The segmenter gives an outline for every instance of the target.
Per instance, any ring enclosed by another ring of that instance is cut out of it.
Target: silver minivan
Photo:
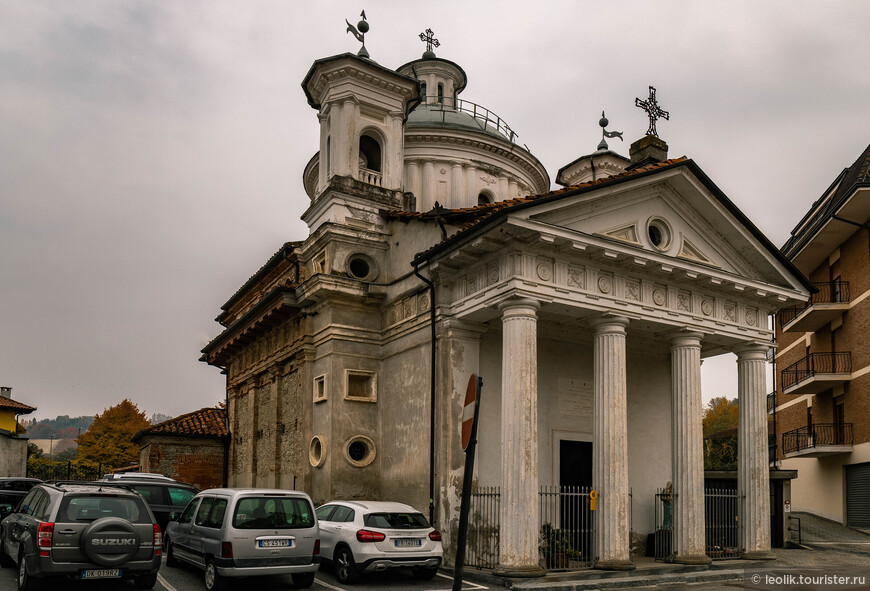
[[[270,489],[210,489],[200,493],[192,499],[181,515],[169,523],[165,533],[167,566],[176,566],[180,560],[192,564],[204,570],[205,587],[209,590],[225,587],[223,578],[290,574],[296,587],[306,588],[311,586],[320,563],[320,544],[318,523],[309,495],[298,491]]]

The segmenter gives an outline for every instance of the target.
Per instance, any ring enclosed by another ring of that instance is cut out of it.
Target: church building
[[[734,352],[739,383],[740,547],[745,558],[770,558],[767,421],[765,371],[773,337],[768,318],[779,309],[805,301],[813,288],[691,158],[668,159],[666,143],[657,137],[653,117],[648,134],[632,145],[629,159],[608,150],[606,144],[587,156],[567,155],[552,191],[547,171],[504,120],[488,109],[461,97],[469,81],[460,65],[436,56],[430,46],[421,58],[392,69],[370,60],[365,49],[315,60],[301,85],[320,127],[320,142],[303,172],[308,237],[283,244],[224,305],[217,319],[223,330],[203,350],[203,361],[226,371],[230,438],[229,485],[292,488],[307,491],[317,503],[338,499],[396,500],[418,507],[444,535],[445,561],[453,561],[465,458],[461,443],[464,396],[471,373],[483,379],[474,485],[498,490],[500,516],[495,574],[535,577],[543,572],[540,543],[542,490],[568,486],[589,487],[597,492],[588,563],[602,569],[631,569],[630,540],[656,530],[656,491],[673,482],[673,560],[690,564],[706,563],[702,437],[701,363],[704,358]],[[644,104],[657,114],[654,93]],[[567,518],[557,509],[553,525]]]

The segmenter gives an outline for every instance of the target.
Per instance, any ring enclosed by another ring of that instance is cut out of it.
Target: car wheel
[[[166,565],[169,567],[176,567],[179,565],[179,561],[175,556],[172,542],[167,540],[166,557]]]
[[[134,578],[134,585],[136,589],[152,589],[157,581],[157,572],[149,575],[141,576]]]
[[[215,564],[213,559],[208,559],[204,573],[204,580],[205,586],[208,591],[222,591],[226,588],[225,581],[217,571]]]
[[[352,584],[359,580],[360,575],[355,563],[350,549],[346,547],[342,547],[336,551],[334,559],[334,568],[336,577],[342,584]]]
[[[295,588],[308,588],[312,586],[315,579],[315,575],[314,571],[309,573],[297,573],[292,575],[292,581]]]
[[[438,568],[414,567],[416,568],[412,568],[412,573],[414,577],[419,580],[431,580],[436,576],[438,572]]]
[[[22,550],[19,555],[19,565],[17,582],[19,591],[37,591],[40,587],[40,582],[32,577],[27,573],[24,551]]]

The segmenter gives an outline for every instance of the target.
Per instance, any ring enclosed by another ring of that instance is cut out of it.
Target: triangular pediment
[[[712,272],[731,274],[749,280],[770,283],[777,286],[805,290],[805,280],[734,205],[706,179],[702,180],[688,167],[682,166],[656,174],[644,175],[629,182],[604,183],[599,187],[592,187],[522,210],[519,215],[531,221],[588,236],[599,237],[612,242],[614,247],[653,254],[657,259],[672,258],[675,266],[705,266]]]

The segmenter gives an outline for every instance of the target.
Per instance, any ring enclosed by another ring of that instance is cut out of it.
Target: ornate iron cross
[[[431,28],[427,28],[424,33],[420,33],[419,38],[427,43],[427,47],[426,51],[432,52],[433,47],[439,47],[440,43],[438,39],[434,38],[434,34]]]
[[[637,97],[635,101],[636,106],[646,111],[650,120],[650,124],[646,135],[658,137],[656,129],[656,120],[661,117],[669,121],[669,113],[660,108],[656,101],[656,90],[653,86],[649,86],[649,97],[646,101],[642,101]]]

